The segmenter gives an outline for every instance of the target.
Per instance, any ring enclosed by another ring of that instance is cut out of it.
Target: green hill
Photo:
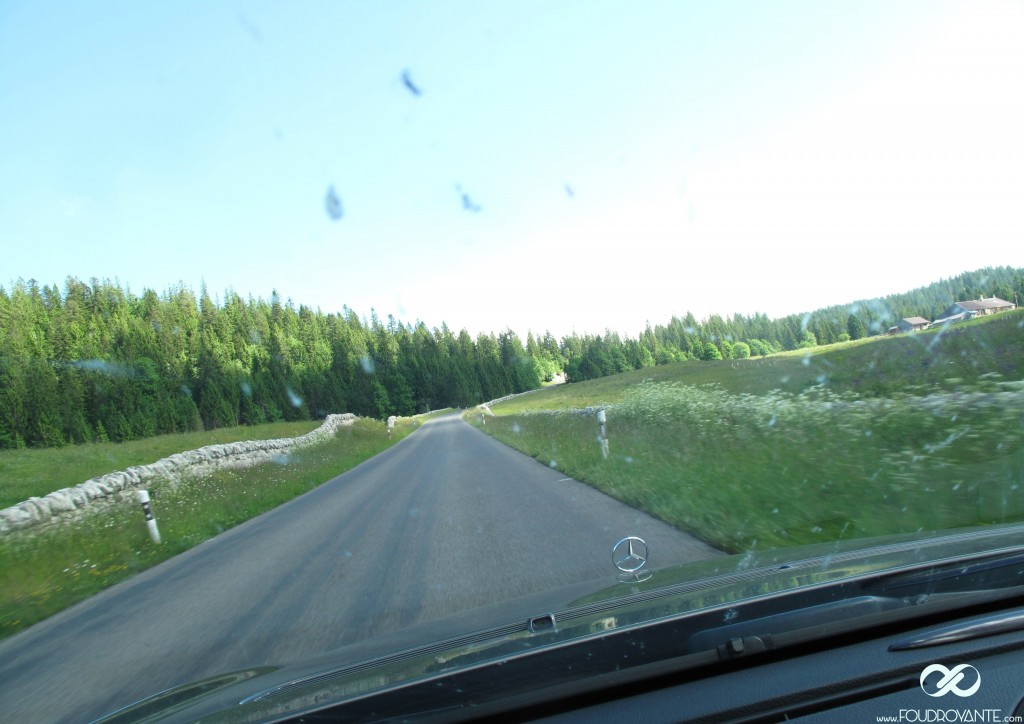
[[[1024,500],[1019,492],[1024,464],[1024,312],[1016,311],[936,330],[893,337],[880,337],[773,355],[764,359],[677,363],[538,391],[495,405],[484,429],[499,439],[571,475],[730,551],[1016,520],[1024,517]],[[589,405],[607,406],[609,457],[603,458],[593,416],[570,412]],[[467,415],[479,426],[480,414]]]

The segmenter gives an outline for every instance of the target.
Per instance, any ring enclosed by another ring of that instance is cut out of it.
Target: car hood
[[[265,665],[227,673],[164,691],[108,715],[98,721],[269,721],[437,678],[478,666],[508,661],[553,647],[561,647],[670,619],[720,608],[727,612],[740,602],[781,597],[841,582],[918,569],[1024,547],[1024,526],[1012,525],[949,532],[890,537],[747,553],[654,570],[648,577],[620,574],[482,608],[346,646],[297,665]]]

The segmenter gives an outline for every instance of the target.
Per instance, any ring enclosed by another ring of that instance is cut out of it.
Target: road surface
[[[614,574],[610,548],[622,537],[636,534],[650,543],[652,567],[710,558],[719,551],[495,441],[453,415],[432,420],[392,448],[297,499],[233,529],[0,643],[0,712],[9,721],[86,721],[166,688],[216,674],[258,665],[296,663],[334,648],[477,607]]]

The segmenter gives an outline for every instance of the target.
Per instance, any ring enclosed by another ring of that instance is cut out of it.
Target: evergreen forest
[[[362,318],[349,308],[327,313],[272,295],[269,300],[242,297],[231,291],[215,301],[204,287],[198,296],[182,284],[161,293],[146,289],[138,296],[115,281],[67,279],[62,288],[19,279],[7,288],[0,286],[0,448],[57,446],[95,441],[121,441],[161,434],[276,421],[320,418],[337,411],[382,419],[452,406],[461,407],[536,388],[561,372],[571,382],[682,360],[736,359],[881,334],[902,317],[917,316],[934,319],[954,301],[995,296],[1011,301],[1024,297],[1024,270],[1001,266],[969,272],[905,293],[774,319],[762,314],[695,319],[692,313],[646,329],[635,339],[612,332],[562,337],[528,334],[525,342],[513,331],[471,334],[376,317]]]

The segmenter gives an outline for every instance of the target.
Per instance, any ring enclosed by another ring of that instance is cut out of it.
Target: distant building
[[[898,324],[888,329],[887,334],[892,335],[926,329],[930,326],[930,322],[926,319],[919,317],[911,317],[901,319]]]
[[[935,320],[933,324],[951,323],[968,320],[978,316],[983,316],[1016,309],[1016,304],[994,297],[986,299],[982,297],[977,300],[969,300],[956,302],[944,311],[940,318]]]
[[[907,332],[926,329],[930,326],[930,322],[928,320],[921,317],[902,318],[897,326],[901,332]]]

